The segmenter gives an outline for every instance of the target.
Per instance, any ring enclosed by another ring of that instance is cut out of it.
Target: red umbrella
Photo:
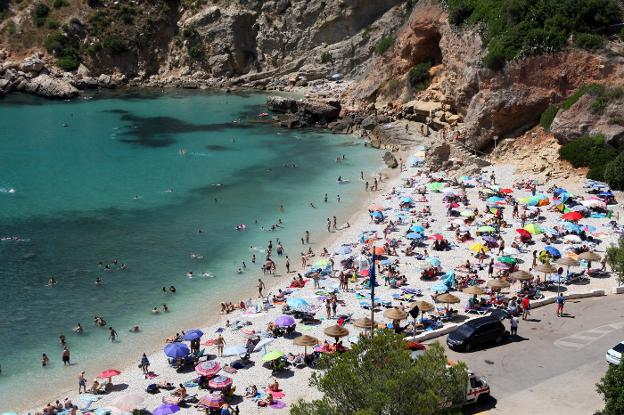
[[[563,215],[562,217],[564,220],[571,221],[577,221],[583,218],[582,214],[578,212],[574,211],[573,212],[569,212]]]
[[[222,398],[221,393],[212,393],[214,394],[207,395],[203,397],[199,400],[199,405],[200,405],[207,408],[217,408],[215,409],[221,408],[221,407],[224,403],[224,399]]]
[[[520,228],[521,229],[516,229],[516,231],[521,237],[526,238],[532,238],[532,237],[531,233],[524,229]]]
[[[104,379],[108,379],[121,374],[121,372],[117,370],[113,369],[109,369],[102,372],[98,375],[97,374],[97,378]]]
[[[513,190],[509,188],[504,188],[499,191],[500,193],[509,194],[513,193]]]
[[[220,371],[221,368],[219,363],[215,361],[205,361],[200,363],[195,367],[195,371],[200,374],[202,375],[209,376],[213,376]]]
[[[440,234],[434,234],[428,237],[431,239],[440,240],[444,240],[444,237]]]

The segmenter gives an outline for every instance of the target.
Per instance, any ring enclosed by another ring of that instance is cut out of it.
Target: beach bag
[[[146,388],[146,392],[151,394],[155,394],[159,392],[159,389],[157,385],[155,384],[149,384]]]

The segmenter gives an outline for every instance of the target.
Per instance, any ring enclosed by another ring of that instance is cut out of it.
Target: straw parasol
[[[594,252],[585,252],[579,255],[579,259],[582,259],[586,261],[599,261],[603,258],[602,257]]]
[[[478,286],[474,285],[472,286],[470,286],[462,290],[463,293],[467,294],[476,295],[480,295],[484,294],[484,290]]]
[[[570,267],[573,266],[578,266],[579,264],[580,263],[576,260],[572,258],[568,257],[564,257],[560,259],[557,262],[558,265]]]
[[[319,344],[319,340],[317,338],[307,335],[302,335],[302,336],[295,338],[293,341],[294,344],[300,346],[313,346],[317,344]]]
[[[324,332],[326,336],[332,337],[337,339],[341,337],[345,337],[349,335],[349,331],[346,328],[338,326],[339,325],[336,325],[325,328]]]
[[[531,273],[526,271],[520,270],[521,271],[516,271],[510,274],[509,277],[513,279],[521,281],[525,281],[533,279],[534,277]]]
[[[499,289],[506,288],[510,286],[510,283],[507,281],[499,279],[492,279],[487,282],[487,286],[494,289]]]
[[[446,303],[448,304],[457,303],[461,302],[459,298],[451,294],[447,293],[440,295],[436,297],[435,301],[441,303]]]
[[[362,328],[368,329],[372,329],[373,327],[373,323],[371,319],[367,317],[363,317],[365,318],[361,318],[354,320],[353,324],[357,327]]]
[[[557,271],[557,270],[552,264],[548,263],[543,264],[539,263],[535,268],[536,271],[545,273],[546,274],[553,273]]]
[[[383,312],[384,317],[385,317],[392,320],[402,320],[406,318],[407,318],[407,313],[403,310],[399,308],[395,307],[394,308],[388,309]]]
[[[112,400],[111,405],[116,408],[125,411],[130,412],[135,409],[140,408],[145,399],[144,397],[138,394],[132,393],[124,393],[126,394],[119,395]]]
[[[420,300],[412,302],[414,305],[418,306],[418,307],[421,312],[425,312],[433,310],[435,308],[434,305],[428,302]]]

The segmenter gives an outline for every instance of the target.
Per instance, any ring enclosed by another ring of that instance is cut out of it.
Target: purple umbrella
[[[232,384],[233,382],[232,378],[227,377],[223,376],[218,376],[208,381],[208,386],[213,389],[217,390],[221,390],[229,388]]]
[[[498,262],[493,265],[493,268],[503,270],[507,270],[511,268],[509,265],[499,262]]]
[[[496,238],[489,236],[483,236],[482,239],[489,243],[497,243],[497,242]]]
[[[275,324],[279,327],[287,327],[291,326],[295,324],[295,321],[293,317],[286,315],[281,315],[275,320]]]
[[[177,412],[180,411],[180,407],[178,405],[172,404],[163,404],[155,409],[152,413],[154,415],[169,415]]]

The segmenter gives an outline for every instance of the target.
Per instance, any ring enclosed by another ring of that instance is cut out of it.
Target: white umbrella
[[[564,241],[568,243],[577,244],[582,242],[581,238],[577,235],[567,235],[563,238],[564,240]]]
[[[261,350],[267,345],[271,343],[276,339],[272,338],[264,338],[260,340],[260,341],[255,347],[253,351],[256,352],[257,352]]]
[[[145,398],[139,394],[131,393],[126,393],[116,397],[111,401],[111,405],[116,408],[123,411],[130,412],[136,409],[141,408],[141,404],[144,402]]]
[[[368,258],[364,256],[359,256],[354,260],[354,264],[356,268],[360,271],[362,270],[369,269],[370,265]]]

